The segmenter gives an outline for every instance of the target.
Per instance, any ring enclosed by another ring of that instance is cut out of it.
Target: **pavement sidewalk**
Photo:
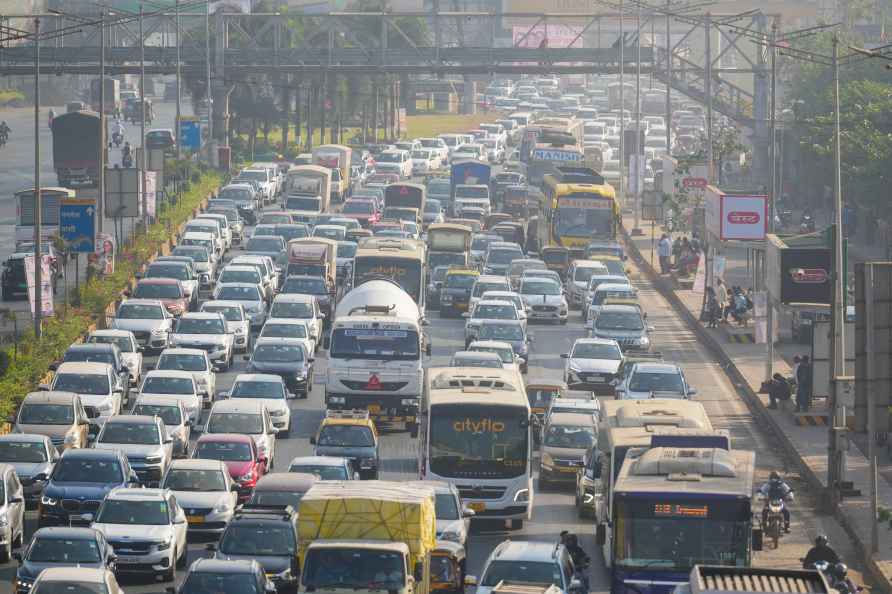
[[[756,393],[766,376],[766,345],[730,341],[726,330],[706,328],[699,320],[703,294],[677,287],[670,276],[659,275],[655,252],[651,250],[651,229],[649,224],[643,225],[645,235],[632,237],[626,232],[634,226],[630,216],[623,220],[628,252],[646,274],[652,278],[656,287],[725,367],[737,389],[752,411],[778,438],[792,460],[796,461],[803,478],[815,489],[825,490],[827,483],[827,456],[828,428],[824,426],[801,426],[795,422],[791,409],[768,410],[768,395]],[[853,440],[848,451],[846,480],[852,481],[863,495],[844,499],[834,511],[837,518],[847,531],[865,563],[865,567],[884,593],[892,593],[892,527],[880,525],[878,553],[872,558],[868,555],[871,524],[869,493],[869,466],[865,453],[866,436]],[[888,451],[879,451],[878,501],[881,507],[892,509],[892,464]],[[745,257],[738,254],[725,254],[727,259],[725,279],[729,285],[749,286]],[[794,353],[804,351],[804,346],[777,342],[772,370],[787,376],[791,375],[791,358]],[[850,256],[857,260],[879,256],[874,248],[850,247]],[[664,231],[657,225],[654,229],[657,242]]]

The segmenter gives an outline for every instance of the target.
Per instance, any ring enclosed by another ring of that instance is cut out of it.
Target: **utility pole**
[[[206,6],[205,30],[206,40],[206,81],[207,115],[208,120],[207,131],[207,159],[208,165],[212,165],[213,161],[212,156],[213,134],[213,105],[211,81],[211,62],[210,39],[210,7],[211,3],[207,1]],[[226,39],[216,41],[225,48]],[[222,28],[225,33],[225,22],[224,21]]]
[[[140,128],[141,134],[140,145],[141,149],[140,154],[140,181],[141,185],[140,189],[141,211],[144,231],[148,232],[148,221],[146,187],[146,150],[145,139],[146,135],[145,124],[146,118],[145,57],[145,44],[143,24],[143,6],[140,2],[139,11],[139,32],[140,54],[140,78],[141,122]]]
[[[776,59],[777,51],[776,47],[778,23],[774,18],[772,25],[769,48],[770,54],[770,64],[769,129],[770,140],[769,145],[769,164],[770,180],[768,197],[769,207],[768,229],[771,234],[775,232],[774,223],[776,208],[776,179],[777,175],[776,152]],[[770,381],[773,375],[774,341],[774,315],[772,297],[768,289],[767,276],[767,268],[763,259],[762,266],[762,288],[766,296],[766,343],[767,349],[765,367],[765,380]]]
[[[876,391],[870,383],[875,376],[875,347],[874,343],[875,337],[874,327],[876,323],[874,301],[874,264],[869,262],[864,265],[864,281],[866,345],[866,375],[868,379],[867,404],[868,459],[870,463],[870,502],[872,518],[868,559],[878,552],[878,521],[876,440]]]
[[[624,49],[625,45],[624,22],[624,0],[620,0],[619,11],[620,27],[620,71],[619,75],[620,89],[620,148],[619,171],[620,176],[619,185],[619,194],[622,200],[625,200],[625,185],[624,181],[625,163],[625,128],[624,79]]]
[[[179,135],[181,127],[180,123],[181,119],[181,77],[180,34],[180,0],[176,0],[175,5],[176,50],[176,126],[175,137],[177,138],[176,149],[176,157],[179,161],[182,157],[182,143]]]
[[[706,150],[707,162],[707,178],[710,184],[714,181],[713,144],[712,129],[713,125],[712,118],[713,99],[712,94],[712,65],[711,42],[711,13],[707,12],[704,19],[705,35],[705,92],[707,104],[707,116],[706,120],[707,144]]]
[[[635,116],[635,171],[631,173],[636,177],[634,223],[631,235],[643,235],[640,225],[641,201],[643,180],[643,158],[640,137],[640,105],[641,53],[641,6],[639,3],[636,15],[636,84],[634,118]]]
[[[671,38],[671,21],[670,10],[671,0],[666,0],[666,45],[667,53],[666,76],[666,119],[665,123],[666,147],[667,153],[671,154],[671,121],[672,117],[671,94],[671,86],[673,54],[673,46]]]
[[[100,105],[99,113],[100,123],[99,158],[99,179],[97,213],[97,232],[102,233],[104,229],[106,178],[107,154],[107,140],[106,136],[107,128],[105,109],[105,65],[106,43],[106,32],[105,25],[106,9],[104,3],[101,7],[99,39],[100,37],[100,75],[99,79],[100,91],[99,101]]]
[[[34,332],[36,339],[40,339],[42,335],[42,329],[41,325],[43,296],[42,287],[42,260],[41,249],[42,201],[40,171],[40,144],[39,140],[40,124],[40,89],[39,85],[40,73],[40,18],[34,18],[34,51],[35,69],[34,88],[34,176],[35,180],[34,191],[34,318]]]

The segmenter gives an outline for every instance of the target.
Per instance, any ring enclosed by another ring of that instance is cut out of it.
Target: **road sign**
[[[181,147],[189,151],[197,151],[201,145],[201,130],[199,121],[195,118],[181,118],[178,139]]]
[[[709,184],[705,178],[699,178],[689,177],[687,178],[683,178],[682,182],[682,186],[687,189],[694,188],[700,189],[704,188]]]
[[[65,241],[69,246],[70,250],[77,253],[90,253],[94,252],[95,236],[95,222],[96,208],[95,201],[91,199],[64,199],[61,204],[59,213],[60,221],[60,233]]]

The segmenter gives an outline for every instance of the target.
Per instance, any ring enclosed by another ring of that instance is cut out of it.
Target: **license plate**
[[[187,516],[187,520],[188,524],[199,524],[204,523],[204,518],[203,516],[199,516],[189,515],[191,516]]]
[[[485,511],[486,508],[486,504],[482,502],[472,502],[468,504],[470,509],[477,513]]]
[[[369,405],[368,406],[368,410],[370,414],[379,414],[381,410],[381,409],[380,405],[375,404],[371,404]]]
[[[600,375],[593,375],[589,376],[589,381],[596,382],[600,383],[604,381],[604,377]]]
[[[568,468],[564,467],[561,467],[557,469],[563,473],[575,473],[576,471],[575,467]]]
[[[136,564],[140,562],[140,560],[135,558],[129,558],[125,556],[117,556],[116,563],[120,565]]]

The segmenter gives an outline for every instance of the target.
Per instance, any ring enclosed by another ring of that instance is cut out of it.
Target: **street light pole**
[[[213,114],[213,104],[211,92],[211,65],[210,42],[210,2],[206,2],[206,9],[205,29],[206,39],[206,81],[207,115],[208,120],[207,129],[207,157],[208,165],[212,164]],[[218,40],[219,44],[225,40]]]
[[[714,179],[713,165],[713,135],[712,108],[713,104],[712,91],[712,65],[711,42],[711,13],[707,12],[704,19],[705,37],[705,88],[707,115],[706,120],[707,145],[706,149],[707,165],[707,178],[710,184]]]
[[[177,138],[176,149],[176,156],[179,161],[182,157],[182,140],[179,136],[181,125],[180,126],[181,114],[181,79],[180,32],[180,0],[176,0],[175,5],[176,51],[176,126],[175,137]]]
[[[105,113],[105,67],[106,37],[105,22],[106,10],[103,4],[101,8],[99,37],[100,41],[100,107],[99,111],[100,125],[99,156],[99,175],[97,213],[96,218],[97,230],[101,234],[104,230],[104,221],[107,154],[107,125]]]
[[[771,71],[770,75],[769,120],[769,165],[770,179],[768,196],[769,210],[768,228],[771,233],[775,232],[774,225],[776,206],[776,179],[777,175],[776,152],[776,62],[777,18],[772,25],[769,50]],[[762,288],[766,296],[766,343],[767,349],[765,365],[765,381],[771,381],[773,374],[773,361],[775,353],[774,344],[774,316],[772,296],[768,290],[767,277],[767,268],[763,259],[762,267],[763,284]]]
[[[635,154],[635,169],[632,173],[637,181],[634,189],[635,198],[634,223],[631,234],[636,236],[644,234],[640,228],[640,223],[642,188],[644,182],[643,175],[643,159],[640,136],[640,114],[641,50],[641,7],[639,3],[636,15],[636,77],[634,118],[635,116],[635,140],[634,144]]]
[[[143,7],[140,2],[139,13],[139,32],[140,54],[140,88],[141,110],[141,123],[140,127],[141,133],[140,145],[141,149],[140,153],[140,181],[141,185],[140,189],[141,209],[144,230],[148,232],[148,221],[146,187],[146,147],[145,140],[146,136],[145,123],[146,118],[145,57],[145,44],[143,24]]]
[[[34,176],[35,180],[34,191],[34,326],[35,337],[39,340],[42,334],[41,322],[42,318],[42,304],[43,300],[42,285],[41,229],[42,221],[42,201],[40,171],[40,144],[39,140],[40,124],[40,90],[39,86],[40,72],[40,19],[35,17],[34,50],[35,69],[34,88]]]
[[[624,0],[620,0],[619,8],[620,30],[620,67],[619,75],[620,89],[619,93],[620,105],[620,140],[619,179],[619,192],[622,200],[625,200],[625,185],[624,181],[625,163],[625,128],[624,79],[624,52],[625,44],[624,21]]]
[[[671,120],[672,116],[671,97],[671,87],[673,52],[673,47],[671,39],[671,23],[670,8],[671,0],[666,0],[666,46],[667,54],[666,77],[666,118],[665,125],[666,147],[667,153],[671,154]]]

